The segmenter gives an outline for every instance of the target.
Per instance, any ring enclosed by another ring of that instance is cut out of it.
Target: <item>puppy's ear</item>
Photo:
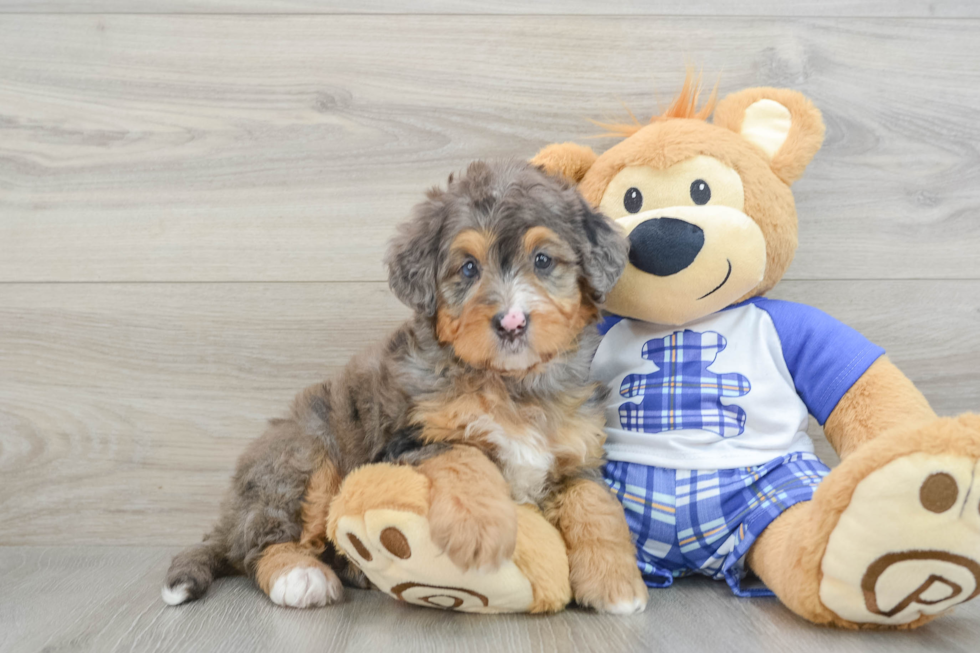
[[[588,283],[593,292],[592,297],[596,302],[602,303],[623,272],[628,260],[629,245],[621,230],[606,215],[592,210],[584,200],[580,200],[582,245],[580,254],[582,268]]]
[[[437,306],[437,268],[442,229],[448,210],[442,189],[434,188],[428,192],[428,199],[414,207],[411,219],[399,226],[395,237],[391,240],[384,261],[388,269],[389,286],[399,300],[418,313],[428,316],[434,316]]]

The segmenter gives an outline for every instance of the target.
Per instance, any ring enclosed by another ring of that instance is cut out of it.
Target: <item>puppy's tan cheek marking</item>
[[[452,345],[457,356],[469,364],[477,366],[487,364],[494,356],[496,346],[490,328],[490,322],[494,314],[494,308],[471,301],[464,308],[459,317],[454,317],[449,310],[443,308],[438,310],[436,326],[437,337],[441,343]]]
[[[437,308],[436,334],[440,343],[453,345],[458,356],[471,364],[481,364],[486,362],[492,354],[493,343],[489,333],[479,333],[478,323],[484,310],[491,310],[490,318],[486,318],[489,332],[489,320],[492,316],[492,309],[479,305],[480,287],[477,287],[468,291],[473,295],[462,307],[457,316],[453,310],[444,305]],[[456,236],[450,247],[453,256],[461,260],[468,257],[476,260],[483,272],[488,251],[495,237],[489,232],[467,229]]]
[[[449,310],[444,307],[440,307],[437,311],[436,330],[438,341],[444,344],[452,344],[456,339],[459,328],[460,319],[452,315]]]
[[[543,292],[549,301],[531,312],[531,321],[530,338],[532,347],[541,354],[553,354],[568,348],[587,324],[598,316],[598,311],[591,302],[585,301],[580,288],[576,287],[571,298],[555,298]]]
[[[495,336],[491,329],[491,321],[496,312],[496,308],[471,299],[464,307],[458,323],[455,337],[452,343],[457,356],[471,365],[486,365],[493,359],[496,353],[496,345]]]

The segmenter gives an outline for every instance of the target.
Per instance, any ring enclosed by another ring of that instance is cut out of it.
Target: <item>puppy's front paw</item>
[[[647,605],[649,591],[641,579],[639,582],[630,582],[618,588],[609,588],[607,595],[591,606],[598,611],[616,615],[626,616],[643,612]]]
[[[430,516],[450,514],[445,508],[431,509],[433,499],[445,493],[432,490],[429,479],[412,467],[382,464],[361,467],[347,477],[331,509],[331,522],[328,532],[332,542],[377,588],[398,600],[431,608],[480,613],[558,611],[569,601],[567,562],[551,560],[546,564],[528,564],[531,569],[518,568],[511,554],[496,570],[463,570],[446,553],[446,548],[434,543]],[[537,527],[527,525],[527,509],[521,509],[521,547],[554,550],[555,558],[564,553],[564,543],[558,533],[551,529],[552,540],[540,532],[550,528],[539,513]],[[457,524],[447,517],[439,526],[443,531]],[[517,520],[518,509],[509,504]],[[506,532],[518,532],[515,525]],[[532,561],[536,561],[535,555],[526,555]],[[471,549],[469,559],[476,557]]]
[[[450,495],[433,499],[429,514],[431,540],[436,546],[440,547],[455,565],[464,570],[475,568],[480,569],[496,569],[514,554],[517,536],[517,517],[514,503],[507,497],[504,501],[491,497],[479,497]]]
[[[342,595],[342,586],[338,577],[331,570],[328,575],[320,567],[304,566],[290,569],[283,572],[276,578],[269,594],[271,600],[278,605],[298,608],[321,607],[339,600]]]
[[[571,584],[575,601],[580,605],[602,612],[619,615],[631,615],[645,610],[649,593],[632,556],[615,555],[608,552],[598,551],[578,551],[570,555],[570,570]]]

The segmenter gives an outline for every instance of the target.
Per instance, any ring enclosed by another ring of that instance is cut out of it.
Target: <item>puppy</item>
[[[340,599],[342,577],[356,585],[359,577],[325,541],[325,515],[345,475],[362,464],[385,460],[415,465],[433,483],[429,516],[432,538],[461,569],[498,565],[513,553],[516,537],[514,500],[538,505],[564,537],[568,551],[573,594],[578,603],[608,612],[630,613],[644,608],[648,594],[639,574],[622,508],[596,474],[602,455],[605,391],[587,377],[597,342],[598,305],[624,270],[628,244],[607,218],[592,211],[574,189],[525,163],[490,164],[476,161],[444,190],[433,188],[393,239],[386,257],[391,289],[415,314],[376,350],[353,358],[337,377],[300,392],[287,418],[278,420],[241,457],[218,523],[202,543],[176,556],[162,588],[165,602],[176,604],[202,596],[216,575],[235,571],[249,574],[275,603],[296,607],[321,606]]]

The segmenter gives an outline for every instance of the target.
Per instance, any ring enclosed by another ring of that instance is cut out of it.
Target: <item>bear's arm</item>
[[[892,427],[912,424],[937,418],[926,400],[913,383],[884,355],[884,350],[871,342],[854,329],[814,307],[787,301],[758,298],[750,301],[770,316],[780,341],[784,358],[798,393],[810,412],[824,428],[828,440],[843,459],[860,445]]]
[[[841,398],[824,425],[826,437],[842,459],[862,444],[874,438],[890,428],[928,421],[937,417],[924,396],[915,386],[885,355],[875,361]]]

